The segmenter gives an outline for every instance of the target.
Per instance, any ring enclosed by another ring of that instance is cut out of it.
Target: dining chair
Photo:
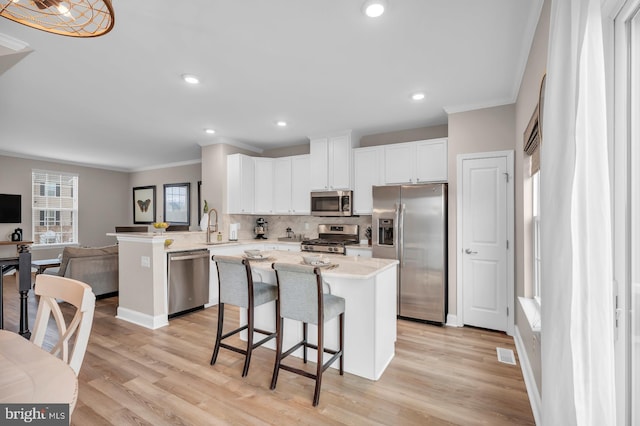
[[[214,255],[213,259],[216,263],[218,271],[219,293],[218,319],[216,339],[210,364],[215,365],[218,355],[219,349],[224,348],[245,355],[245,360],[242,374],[244,378],[248,373],[249,367],[253,350],[275,337],[275,332],[254,328],[255,307],[275,300],[277,296],[276,286],[259,281],[254,281],[249,261],[238,257]],[[247,324],[223,334],[225,303],[247,309]],[[247,341],[246,348],[238,348],[222,341],[247,329]],[[254,332],[267,336],[259,341],[254,343]]]
[[[54,356],[58,356],[72,368],[77,376],[81,367],[86,350],[93,321],[95,305],[95,296],[91,287],[87,284],[73,279],[51,275],[41,274],[36,276],[35,289],[35,294],[40,297],[33,333],[31,337],[31,342],[42,348],[50,317],[53,316],[57,326],[59,339],[50,351]],[[68,325],[57,301],[67,302],[76,308],[75,314]]]
[[[280,368],[315,380],[315,389],[313,399],[313,406],[318,406],[323,372],[339,358],[339,374],[343,376],[344,368],[344,325],[345,299],[334,295],[324,293],[324,284],[319,267],[295,264],[281,263],[274,263],[272,266],[276,273],[278,291],[277,304],[279,313],[276,317],[277,338],[276,357],[270,390],[275,390]],[[302,347],[303,351],[303,362],[307,364],[307,348],[317,349],[317,361],[315,374],[281,363],[284,359]],[[302,322],[303,326],[302,340],[283,353],[283,327],[285,318]],[[326,348],[324,344],[324,324],[328,321],[338,316],[339,333],[337,350]],[[307,339],[308,323],[317,325],[317,344],[309,343]],[[332,355],[329,360],[323,362],[325,353]]]

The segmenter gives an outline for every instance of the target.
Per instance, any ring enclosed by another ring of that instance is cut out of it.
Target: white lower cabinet
[[[353,247],[347,246],[346,249],[346,255],[348,256],[352,256],[370,258],[372,257],[372,249],[370,248],[358,247]]]

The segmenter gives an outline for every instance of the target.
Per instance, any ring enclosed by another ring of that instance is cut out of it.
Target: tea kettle
[[[22,241],[22,229],[17,227],[11,235],[11,241]]]

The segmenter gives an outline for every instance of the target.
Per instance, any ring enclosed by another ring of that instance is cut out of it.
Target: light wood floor
[[[526,425],[534,423],[520,367],[499,363],[496,356],[496,347],[515,349],[512,338],[502,333],[470,328],[441,327],[399,320],[395,357],[379,381],[374,382],[345,373],[342,377],[333,368],[325,371],[319,406],[312,408],[313,381],[284,371],[280,372],[277,390],[269,390],[275,352],[264,348],[255,350],[248,377],[241,378],[243,359],[241,355],[222,349],[215,367],[209,364],[215,333],[217,308],[213,307],[172,320],[169,326],[153,331],[115,319],[117,298],[98,300],[91,337],[79,378],[79,399],[71,420],[73,425],[164,425],[259,424],[297,425],[301,424],[394,425],[454,424],[459,425]],[[5,329],[18,331],[17,294],[11,277],[5,277]],[[36,300],[30,296],[30,326],[35,318]],[[234,312],[226,318],[237,318]]]

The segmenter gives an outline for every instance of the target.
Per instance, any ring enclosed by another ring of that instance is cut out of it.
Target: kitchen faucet
[[[206,238],[206,242],[209,243],[211,242],[211,232],[217,232],[218,230],[218,213],[216,209],[215,208],[211,208],[208,213],[207,234]],[[216,217],[215,222],[215,223],[212,230],[211,221],[211,212],[214,212]]]

